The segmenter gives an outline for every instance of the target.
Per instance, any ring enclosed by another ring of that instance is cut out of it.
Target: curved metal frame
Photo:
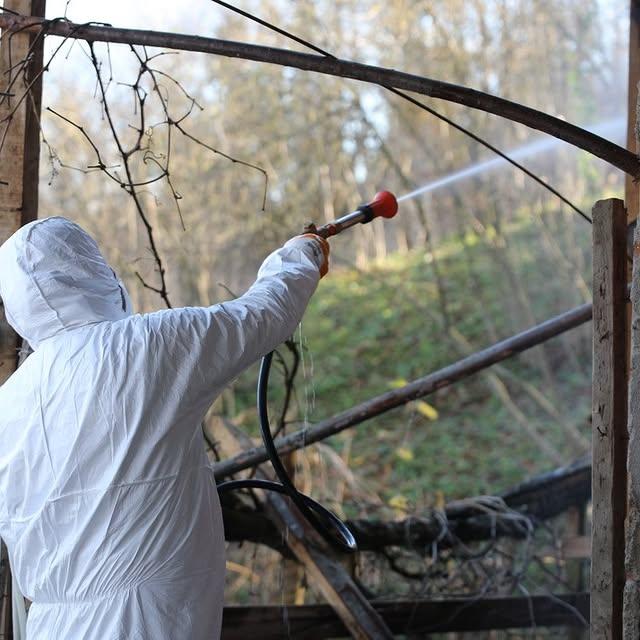
[[[200,52],[291,67],[413,92],[459,104],[496,115],[544,132],[597,156],[635,178],[640,178],[640,161],[635,154],[620,146],[568,122],[527,106],[471,88],[394,70],[335,58],[258,45],[176,33],[131,29],[124,29],[98,25],[84,25],[58,20],[51,21],[0,12],[0,29],[21,30],[39,30],[46,34],[81,40],[142,45]]]

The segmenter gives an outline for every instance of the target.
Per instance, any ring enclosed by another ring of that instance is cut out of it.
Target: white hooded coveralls
[[[12,569],[21,592],[32,601],[26,629],[28,640],[215,640],[220,634],[225,567],[223,526],[215,481],[205,453],[200,426],[207,409],[228,382],[293,333],[318,282],[322,253],[314,239],[296,238],[265,259],[254,285],[241,298],[206,308],[183,308],[133,316],[126,290],[102,256],[95,242],[76,224],[56,216],[21,227],[0,249],[0,291],[9,323],[35,350],[0,389],[0,535],[7,545]]]

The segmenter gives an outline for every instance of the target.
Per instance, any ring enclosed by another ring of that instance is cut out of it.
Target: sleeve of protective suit
[[[319,240],[300,236],[292,239],[266,259],[259,270],[256,281],[246,293],[237,299],[209,307],[194,307],[162,311],[146,316],[151,334],[153,359],[157,368],[155,374],[165,379],[165,384],[189,403],[205,410],[224,387],[258,359],[275,348],[293,334],[320,279],[320,270],[326,260]]]

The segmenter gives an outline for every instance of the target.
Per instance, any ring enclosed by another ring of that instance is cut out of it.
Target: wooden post
[[[287,498],[272,492],[265,492],[263,503],[265,510],[276,526],[282,532],[285,542],[299,562],[305,567],[310,584],[322,593],[353,637],[359,640],[393,640],[393,635],[380,615],[362,593],[338,559],[334,558],[324,542],[299,513]],[[252,446],[251,440],[232,425],[227,424],[228,437],[222,439],[223,447],[226,455],[232,455],[243,449]],[[266,468],[260,467],[255,476],[272,479]]]
[[[638,275],[636,264],[636,256],[638,244],[638,233],[636,228],[633,245],[633,271],[636,278],[631,278],[632,272],[628,269],[632,284],[632,304],[627,306],[627,348],[626,355],[630,382],[629,391],[629,421],[628,494],[625,563],[626,580],[624,594],[623,619],[624,639],[640,637],[640,596],[638,578],[640,574],[640,553],[638,537],[640,520],[640,481],[637,477],[637,471],[633,469],[635,456],[632,448],[637,447],[639,419],[635,386],[639,384],[638,361],[639,338],[632,325],[634,317],[636,324],[640,308],[638,304],[638,293],[633,283],[637,281]],[[629,60],[628,75],[627,149],[638,153],[640,132],[638,117],[640,117],[638,87],[640,80],[640,0],[630,0]],[[637,220],[640,202],[637,182],[627,176],[625,180],[625,200],[627,208],[627,220],[629,224]]]
[[[5,140],[0,153],[0,179],[8,184],[0,184],[0,245],[21,226],[37,217],[39,160],[40,150],[39,125],[42,85],[40,76],[43,62],[42,38],[37,40],[33,33],[22,32],[9,36],[4,32],[0,45],[0,92],[5,92],[13,95],[0,95],[0,140]],[[4,312],[0,308],[0,385],[4,382],[17,367],[19,339],[6,322]],[[3,638],[8,640],[12,637],[11,594],[11,577],[5,553],[2,563],[3,574],[0,578],[0,587],[2,591],[2,603],[0,607],[0,632]],[[46,0],[4,0],[5,9],[28,15],[44,17]],[[20,64],[28,55],[31,60],[25,72]],[[21,101],[29,84],[31,88],[28,96]]]
[[[619,640],[622,636],[622,596],[624,585],[624,523],[626,508],[627,397],[626,366],[626,213],[623,202],[617,199],[598,201],[593,210],[593,402],[592,424],[593,432],[592,495],[593,507],[591,593],[591,637],[601,640]]]
[[[34,83],[29,96],[20,103],[28,82],[40,75],[42,67],[42,38],[32,47],[35,35],[24,32],[7,37],[5,33],[0,44],[0,93],[8,89],[12,96],[0,96],[0,140],[4,138],[4,144],[0,154],[0,179],[8,184],[0,184],[0,245],[21,226],[37,217],[38,195],[39,125],[41,94],[41,80]],[[0,384],[8,378],[17,366],[18,337],[7,325],[2,313],[0,319]],[[44,16],[45,0],[5,0],[6,9],[29,15]],[[31,61],[25,77],[19,64],[29,54]]]
[[[636,225],[633,247],[633,273],[631,291],[631,302],[632,312],[630,329],[631,337],[631,367],[629,385],[629,419],[628,424],[629,438],[628,471],[629,476],[628,489],[629,494],[625,557],[626,579],[624,597],[624,640],[637,639],[640,635],[640,227]]]

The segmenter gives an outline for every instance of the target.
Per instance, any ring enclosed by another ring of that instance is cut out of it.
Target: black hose
[[[345,523],[341,520],[337,516],[307,495],[300,493],[295,487],[281,461],[272,437],[268,414],[268,405],[267,398],[269,377],[273,355],[273,351],[262,358],[259,374],[257,390],[257,406],[262,438],[266,450],[272,465],[280,482],[256,479],[226,481],[218,485],[219,494],[232,490],[254,488],[274,491],[288,496],[311,525],[328,543],[344,551],[351,552],[357,551],[357,544],[354,536]]]

